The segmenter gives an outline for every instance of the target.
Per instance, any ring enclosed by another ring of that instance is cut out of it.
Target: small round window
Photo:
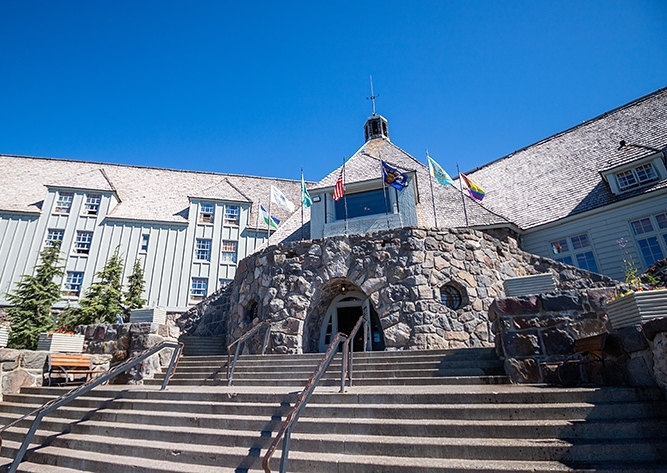
[[[462,294],[458,289],[451,285],[446,285],[440,288],[441,301],[445,306],[453,310],[458,310],[462,305]]]

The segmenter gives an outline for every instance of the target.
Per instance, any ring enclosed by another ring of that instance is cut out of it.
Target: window
[[[200,207],[199,220],[200,223],[213,223],[215,205],[211,203],[200,203]]]
[[[553,241],[550,244],[553,254],[557,255],[554,259],[559,262],[571,265],[575,265],[582,269],[598,273],[598,268],[588,235],[585,233]]]
[[[84,272],[67,272],[66,279],[64,286],[63,296],[76,297],[80,295]]]
[[[140,251],[144,253],[148,251],[149,241],[150,235],[148,234],[142,234],[141,240]]]
[[[387,189],[377,189],[375,190],[361,192],[347,195],[342,199],[335,201],[335,216],[336,220],[344,220],[346,217],[346,206],[347,208],[347,219],[353,218],[386,213],[388,211],[392,213],[390,197]]]
[[[644,184],[654,181],[658,179],[658,175],[651,162],[641,165],[634,168],[616,173],[616,180],[618,184],[619,190],[623,191]]]
[[[101,200],[101,195],[97,194],[86,194],[86,200],[84,206],[84,215],[97,215],[98,213]]]
[[[238,225],[240,218],[240,207],[232,205],[225,206],[224,220],[224,224],[229,225]]]
[[[89,254],[92,241],[93,233],[86,231],[77,231],[76,238],[73,251],[76,254]]]
[[[64,230],[60,229],[48,229],[47,236],[45,244],[47,246],[52,246],[57,243],[61,244],[64,236]]]
[[[237,241],[222,240],[222,246],[221,261],[224,262],[236,263],[237,259]]]
[[[69,213],[72,205],[73,197],[73,192],[58,192],[58,198],[56,203],[55,212],[58,213]]]
[[[232,279],[220,278],[219,281],[219,288],[226,288],[233,281]]]
[[[656,262],[662,259],[667,252],[667,212],[632,221],[630,223],[637,245],[646,269]]]
[[[458,310],[462,305],[462,301],[463,299],[461,293],[457,288],[453,286],[448,284],[440,288],[441,302],[447,307],[453,310]]]
[[[211,249],[211,240],[205,239],[197,239],[196,241],[195,256],[195,260],[201,260],[210,261]]]
[[[207,293],[208,280],[205,278],[192,278],[191,291],[191,295],[194,297],[205,297]]]

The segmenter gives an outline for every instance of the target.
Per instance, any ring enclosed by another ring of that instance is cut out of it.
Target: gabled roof
[[[108,216],[115,218],[180,223],[187,223],[190,196],[242,204],[252,202],[250,227],[257,221],[258,203],[269,203],[271,185],[280,188],[289,199],[296,203],[300,201],[300,181],[206,172],[181,171],[168,169],[55,159],[0,155],[0,171],[3,177],[2,190],[0,194],[0,211],[39,212],[46,194],[48,185],[76,189],[115,192],[121,201]],[[289,215],[276,207],[273,211],[280,219],[286,219]]]
[[[56,182],[47,184],[48,187],[66,188],[92,190],[97,190],[105,192],[114,192],[115,188],[106,175],[102,167],[94,170],[88,171],[75,175],[62,178]]]
[[[432,187],[437,219],[434,215],[430,181],[432,178],[429,173],[428,167],[388,140],[381,138],[369,140],[345,163],[345,184],[381,179],[381,159],[404,172],[413,172],[417,181],[418,203],[417,208],[420,225],[430,227],[435,225],[449,228],[471,226],[505,225],[510,223],[507,219],[487,209],[484,204],[471,199],[466,194],[462,196],[458,188],[450,185],[442,186],[434,180]],[[311,188],[311,192],[333,188],[341,170],[341,166],[328,175],[315,186]],[[466,224],[466,213],[468,220]]]
[[[664,150],[667,145],[667,87],[653,93],[483,166],[467,174],[485,189],[486,196],[483,202],[487,208],[510,219],[523,229],[528,229],[643,194],[647,194],[667,187],[667,179],[647,187],[618,195],[613,194],[601,175],[601,171],[653,154],[658,150]],[[626,141],[626,146],[620,147],[620,141]]]

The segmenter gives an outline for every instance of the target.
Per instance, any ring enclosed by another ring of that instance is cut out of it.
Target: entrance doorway
[[[335,298],[330,305],[322,324],[319,343],[319,352],[325,352],[335,334],[339,332],[349,335],[360,317],[365,317],[370,323],[370,338],[366,347],[367,350],[384,350],[384,337],[377,316],[371,307],[370,301],[362,293],[353,292],[342,294]],[[364,350],[364,335],[363,325],[357,333],[353,342],[353,349],[358,352]]]

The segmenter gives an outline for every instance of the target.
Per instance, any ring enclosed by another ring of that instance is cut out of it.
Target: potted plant
[[[72,332],[57,331],[52,333],[41,333],[39,337],[37,349],[54,353],[82,353],[84,340],[84,335],[80,334],[75,334]]]
[[[612,326],[616,330],[622,328],[639,324],[654,318],[667,316],[667,288],[656,286],[657,280],[649,275],[641,275],[633,259],[626,250],[627,241],[624,237],[616,242],[625,251],[624,260],[625,281],[629,288],[607,304],[606,311]]]

